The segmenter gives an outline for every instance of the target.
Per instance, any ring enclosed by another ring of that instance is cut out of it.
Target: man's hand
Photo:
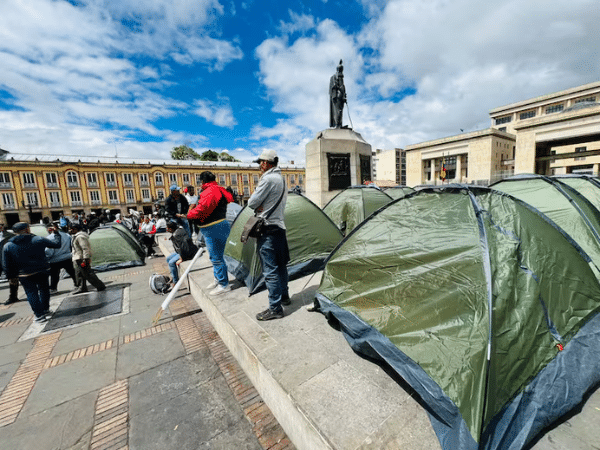
[[[176,265],[179,266],[183,261],[181,257],[177,260]]]

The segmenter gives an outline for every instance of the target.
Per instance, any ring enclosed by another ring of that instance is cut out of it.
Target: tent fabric
[[[388,195],[393,199],[403,198],[405,196],[414,192],[416,190],[412,188],[407,186],[395,186],[384,189],[384,192]]]
[[[587,390],[600,381],[600,287],[590,258],[563,230],[529,205],[503,193],[485,188],[450,185],[436,189],[425,189],[393,202],[378,211],[346,237],[332,253],[324,270],[317,297],[320,308],[329,318],[338,322],[347,340],[357,352],[386,362],[414,388],[425,404],[443,449],[520,449],[545,427],[577,405]]]
[[[100,272],[121,268],[145,265],[145,251],[134,237],[132,233],[123,226],[118,224],[96,228],[90,235],[90,244],[91,248],[93,269]]]
[[[342,239],[341,233],[334,224],[317,206],[304,196],[289,191],[284,215],[288,245],[291,259],[288,265],[288,273],[290,280],[321,270],[324,266],[325,260]],[[256,250],[256,239],[250,238],[246,244],[240,243],[240,238],[243,228],[249,217],[253,216],[253,211],[246,207],[241,210],[232,226],[225,250],[225,259],[229,272],[245,283],[251,295],[265,288],[262,266]]]
[[[540,175],[529,175],[525,174],[509,178],[490,185],[492,189],[507,193],[531,205],[545,215],[559,226],[579,244],[591,258],[596,267],[600,267],[600,211],[579,192],[561,181]]]
[[[600,179],[589,175],[581,175],[570,174],[566,175],[556,175],[551,177],[569,186],[577,191],[598,209],[600,210]]]
[[[364,186],[353,186],[342,191],[323,207],[323,211],[346,236],[349,233],[375,211],[393,200],[391,196],[377,188]]]

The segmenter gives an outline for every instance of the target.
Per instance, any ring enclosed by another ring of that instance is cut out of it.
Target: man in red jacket
[[[211,289],[209,295],[217,295],[231,290],[228,279],[227,268],[224,259],[224,252],[226,243],[230,230],[230,226],[226,218],[227,204],[233,201],[233,197],[228,191],[217,184],[215,175],[208,170],[200,174],[202,189],[197,206],[188,212],[187,218],[199,220],[200,230],[204,237],[211,261],[213,263],[214,281],[206,288]]]

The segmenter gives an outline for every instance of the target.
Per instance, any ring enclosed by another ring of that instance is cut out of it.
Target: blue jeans
[[[27,299],[36,317],[41,317],[45,311],[49,309],[49,302],[50,298],[48,277],[49,275],[48,271],[43,271],[27,277],[18,277],[21,283],[27,296]]]
[[[206,245],[213,267],[214,277],[221,286],[227,286],[229,282],[228,280],[227,269],[224,259],[225,246],[230,232],[230,226],[228,220],[224,220],[216,224],[202,228],[200,230],[204,238]]]
[[[173,282],[176,283],[179,281],[178,268],[176,264],[180,257],[181,256],[177,253],[173,253],[167,257],[166,260],[170,270],[172,277]]]
[[[257,247],[262,266],[265,281],[269,294],[269,308],[278,312],[284,311],[281,304],[282,297],[289,297],[287,264],[290,260],[288,247],[285,230],[275,226],[269,226],[266,233],[257,240]]]

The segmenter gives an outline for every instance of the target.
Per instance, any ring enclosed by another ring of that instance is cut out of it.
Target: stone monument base
[[[331,128],[319,132],[306,146],[306,196],[317,205],[322,208],[342,190],[349,186],[362,184],[366,180],[372,180],[372,152],[371,145],[366,142],[360,134],[349,128]]]

